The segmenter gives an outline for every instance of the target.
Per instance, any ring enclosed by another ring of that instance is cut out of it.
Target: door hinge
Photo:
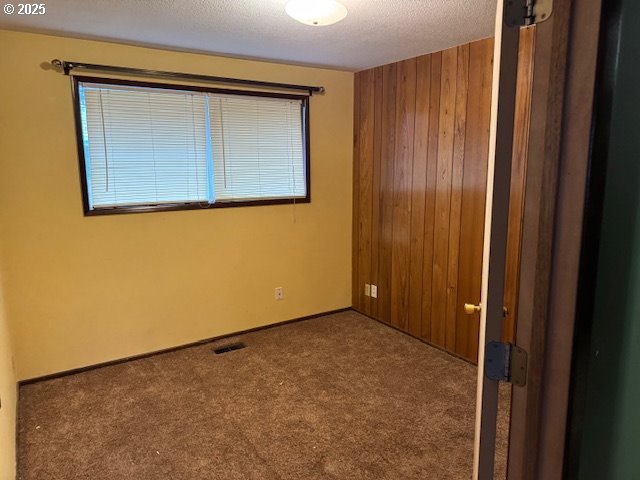
[[[508,382],[518,386],[523,386],[526,384],[527,372],[527,353],[522,349],[510,343],[505,343],[493,341],[487,344],[485,351],[485,375],[492,380]]]
[[[505,0],[505,10],[504,14],[505,22],[510,26],[527,26],[543,22],[549,18],[553,9],[553,0]]]

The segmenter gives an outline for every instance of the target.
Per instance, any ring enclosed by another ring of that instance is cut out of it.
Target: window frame
[[[280,93],[226,88],[205,87],[196,85],[172,84],[114,78],[79,75],[72,75],[72,94],[79,165],[84,216],[96,216],[117,214],[188,210],[204,210],[220,208],[311,203],[310,154],[309,95]],[[233,201],[222,201],[209,204],[198,202],[176,203],[165,203],[154,205],[129,205],[97,208],[91,209],[89,205],[89,185],[88,185],[80,103],[80,82],[137,87],[190,91],[208,93],[296,100],[300,100],[303,129],[303,148],[305,175],[305,197],[298,197]]]

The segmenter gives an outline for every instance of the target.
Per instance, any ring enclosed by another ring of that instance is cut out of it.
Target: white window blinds
[[[154,205],[166,203],[205,202],[211,201],[208,178],[211,174],[210,157],[207,153],[207,122],[206,97],[202,94],[191,92],[167,90],[95,85],[84,85],[81,91],[84,109],[85,159],[91,208],[108,207],[123,205]]]
[[[214,163],[215,195],[218,200],[239,201],[255,199],[305,197],[305,170],[301,105],[300,100],[287,100],[259,97],[244,97],[225,95],[211,95],[209,99]]]
[[[110,84],[105,79],[105,83],[79,81],[79,103],[82,127],[84,162],[89,210],[133,206],[148,206],[189,203],[205,204],[303,198],[307,197],[306,144],[303,100],[294,98],[276,98],[251,95],[225,94],[165,88]]]

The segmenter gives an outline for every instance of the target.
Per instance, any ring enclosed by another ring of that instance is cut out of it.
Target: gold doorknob
[[[471,315],[475,313],[479,313],[481,310],[481,306],[479,303],[478,305],[466,303],[464,305],[464,313],[468,315]]]

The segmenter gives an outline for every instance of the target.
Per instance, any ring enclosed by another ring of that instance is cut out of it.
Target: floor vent
[[[221,354],[240,349],[246,348],[245,344],[241,342],[237,342],[216,348],[213,350],[215,354]]]

